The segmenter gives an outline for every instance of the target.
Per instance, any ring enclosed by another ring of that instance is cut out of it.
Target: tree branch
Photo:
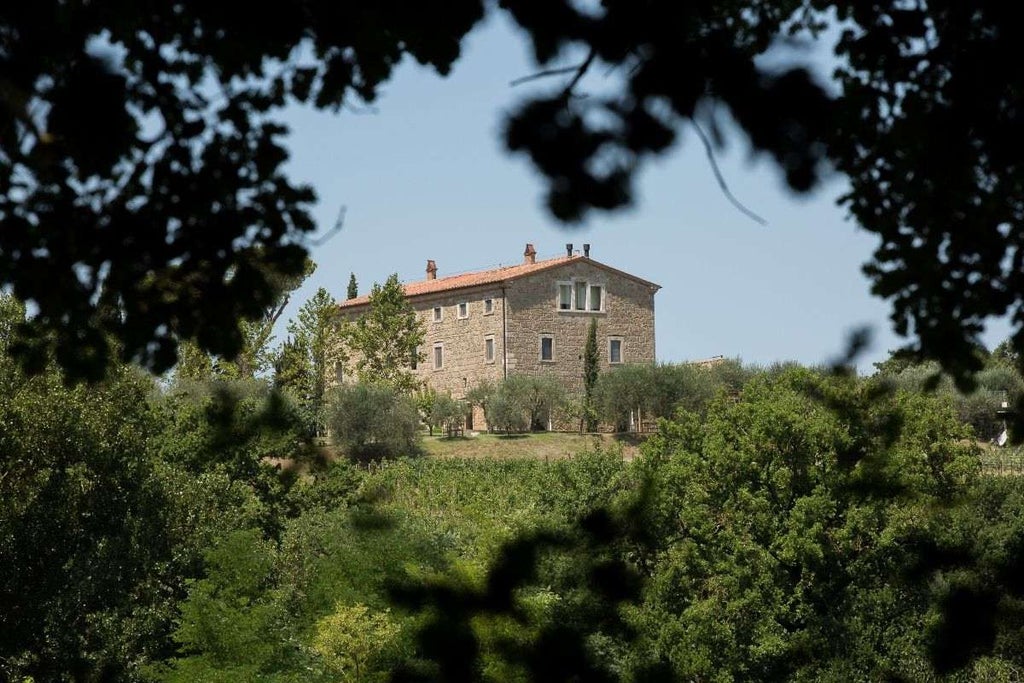
[[[595,50],[591,49],[586,58],[578,64],[570,66],[548,69],[515,79],[510,82],[510,86],[514,87],[531,81],[549,77],[570,74],[575,74],[562,93],[562,98],[568,98],[574,88],[583,76],[589,69],[593,62],[596,56]]]
[[[576,72],[584,65],[581,63],[576,65],[543,70],[532,74],[514,79],[509,83],[510,87],[515,87],[534,80]]]
[[[347,211],[347,205],[343,205],[340,209],[338,217],[333,227],[326,233],[318,238],[309,240],[310,247],[319,247],[321,246],[331,239],[343,229],[344,222]]]
[[[709,161],[717,181],[726,198],[740,211],[762,226],[767,225],[767,221],[757,214],[748,209],[737,200],[730,190],[721,172],[714,156],[712,147],[710,141],[696,120],[691,119],[692,124],[704,146]]]

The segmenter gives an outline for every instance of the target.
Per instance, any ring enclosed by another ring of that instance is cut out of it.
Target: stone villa
[[[403,284],[405,293],[422,321],[426,334],[421,353],[424,360],[414,368],[417,376],[433,389],[460,398],[483,380],[498,381],[511,374],[556,375],[569,392],[582,392],[583,351],[590,320],[596,318],[602,371],[621,364],[653,363],[655,359],[654,296],[660,286],[591,259],[589,244],[579,253],[568,243],[565,256],[538,261],[533,244],[527,244],[521,264],[439,278],[436,261],[427,260],[426,279]],[[362,296],[339,303],[340,314],[355,318],[368,307],[368,296]],[[478,414],[471,420],[480,425],[483,417]]]

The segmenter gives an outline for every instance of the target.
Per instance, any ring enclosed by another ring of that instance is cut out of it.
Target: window
[[[464,319],[468,318],[468,302],[462,302],[458,304],[458,319]]]
[[[494,340],[493,336],[489,336],[485,338],[485,362],[489,363],[493,363],[495,358],[494,353]]]
[[[540,361],[553,361],[553,335],[542,335],[540,339]]]
[[[434,369],[438,370],[443,368],[443,343],[435,343],[433,348],[434,352],[433,359]]]
[[[563,310],[571,310],[572,291],[572,287],[570,283],[559,283],[558,287],[559,295],[558,309]]]
[[[557,282],[557,310],[564,311],[571,311],[604,312],[605,297],[604,295],[605,285],[575,279],[570,282]]]
[[[622,363],[622,340],[613,338],[609,340],[609,364],[618,364]]]
[[[493,313],[493,299],[488,298],[484,300],[484,315],[488,315]]]
[[[438,306],[433,308],[433,322],[440,322],[442,319],[442,307]]]

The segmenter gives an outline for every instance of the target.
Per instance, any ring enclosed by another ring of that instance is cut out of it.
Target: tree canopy
[[[369,309],[345,329],[345,341],[353,353],[360,382],[386,384],[403,393],[412,393],[420,384],[412,369],[413,364],[422,360],[419,347],[423,342],[425,331],[412,306],[406,298],[397,274],[392,274],[383,285],[374,282],[369,298]]]
[[[553,86],[524,96],[503,130],[508,150],[528,156],[548,184],[548,207],[558,219],[575,222],[594,210],[619,209],[634,200],[633,179],[647,161],[670,150],[681,129],[691,125],[709,146],[720,139],[727,111],[755,150],[771,156],[794,192],[810,191],[832,168],[849,178],[851,190],[841,201],[864,228],[880,237],[880,246],[866,267],[875,294],[891,300],[893,324],[915,354],[933,356],[960,378],[980,366],[970,352],[989,316],[1010,315],[1017,349],[1024,347],[1023,255],[1019,226],[1024,207],[1021,124],[1024,77],[1014,67],[1024,43],[1011,6],[998,0],[859,3],[848,0],[728,0],[712,3],[606,1],[596,6],[564,1],[503,0],[492,10],[481,0],[459,0],[434,6],[370,2],[277,2],[256,13],[241,5],[188,1],[151,3],[20,2],[0,10],[0,281],[35,311],[14,348],[38,366],[47,347],[76,375],[95,376],[113,351],[159,371],[174,365],[179,339],[193,339],[206,351],[230,356],[243,346],[238,320],[257,318],[280,289],[279,278],[301,273],[315,194],[286,175],[286,131],[276,114],[289,101],[335,110],[353,99],[371,101],[405,55],[445,75],[459,57],[463,38],[490,11],[504,11],[523,29],[540,71]],[[835,48],[837,93],[814,80],[806,60],[782,67],[763,56],[781,43],[815,39],[830,24],[844,30]],[[582,98],[582,76],[597,66],[617,72],[613,87]]]

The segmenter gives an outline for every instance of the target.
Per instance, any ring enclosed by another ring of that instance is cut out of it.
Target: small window
[[[558,283],[559,300],[558,307],[561,310],[571,310],[572,286],[568,283]]]
[[[443,369],[443,343],[438,343],[434,345],[433,365],[435,370]]]
[[[540,361],[553,361],[553,336],[549,335],[545,335],[540,337]]]
[[[493,299],[488,298],[484,300],[484,315],[493,314]]]
[[[463,319],[468,318],[468,302],[462,302],[458,304],[458,318]]]
[[[433,308],[433,322],[441,322],[443,314],[442,311],[442,307],[438,306]]]
[[[622,363],[622,340],[618,339],[609,339],[609,364],[618,364]]]
[[[588,286],[586,282],[581,281],[575,283],[575,310],[586,310],[586,298]]]
[[[599,285],[590,285],[589,292],[589,311],[601,311],[603,303],[603,287]]]
[[[488,363],[494,363],[494,337],[486,337],[485,340],[485,361]]]

